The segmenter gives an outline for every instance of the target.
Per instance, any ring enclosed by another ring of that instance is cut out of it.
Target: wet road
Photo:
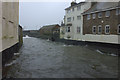
[[[62,43],[47,41],[42,39],[36,38],[24,38],[24,43],[22,48],[19,53],[20,53],[19,57],[12,61],[12,65],[11,63],[7,64],[8,67],[10,67],[10,69],[8,72],[7,77],[12,76],[10,77],[23,78],[116,78],[118,74],[117,75],[118,69],[118,57],[112,56],[105,54],[100,54],[102,53],[98,50],[91,49],[90,46],[80,46],[66,45]]]

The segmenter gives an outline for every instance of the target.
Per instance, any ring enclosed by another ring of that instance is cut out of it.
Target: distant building
[[[53,25],[49,25],[43,26],[44,27],[40,28],[39,33],[40,31],[40,36],[44,37],[45,38],[51,39],[52,38],[56,38],[54,37],[59,38],[60,29],[60,25],[56,24]]]
[[[77,40],[82,40],[83,30],[83,18],[82,13],[89,9],[91,7],[91,3],[89,2],[84,2],[76,3],[74,0],[72,3],[71,1],[71,6],[65,9],[66,15],[65,13],[64,22],[64,26],[61,26],[61,31],[60,29],[61,33],[60,31],[61,34],[60,35],[62,39],[64,36],[64,39]],[[64,31],[64,35],[63,33]]]
[[[82,15],[84,16],[83,19],[83,32],[84,36],[83,40],[93,42],[98,42],[109,43],[120,44],[120,22],[119,18],[120,14],[120,5],[119,7],[118,2],[101,2],[97,3]]]

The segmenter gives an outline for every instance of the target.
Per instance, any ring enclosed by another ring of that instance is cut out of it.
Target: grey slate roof
[[[83,15],[92,13],[101,11],[108,10],[114,8],[119,7],[118,3],[119,4],[118,2],[97,2],[97,3],[85,12],[84,11]]]

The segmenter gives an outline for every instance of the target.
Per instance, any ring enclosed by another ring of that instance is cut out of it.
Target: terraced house
[[[97,3],[87,11],[84,13],[83,14],[83,30],[84,38],[82,38],[86,41],[95,42],[110,43],[116,44],[120,44],[120,22],[119,18],[120,14],[120,7],[118,2],[101,2]]]
[[[119,2],[79,2],[81,3],[72,2],[70,7],[66,8],[66,13],[64,19],[64,25],[62,24],[63,25],[60,30],[61,34],[60,38],[61,37],[63,39],[79,41],[90,42],[108,43],[115,44],[120,44],[120,21],[119,23],[120,9]]]
[[[71,6],[65,9],[66,15],[65,13],[64,22],[64,27],[62,24],[61,28],[62,30],[61,31],[61,38],[73,40],[82,40],[83,30],[83,26],[82,28],[83,22],[83,18],[82,13],[89,9],[91,7],[91,3],[89,2],[84,2],[76,3],[74,0],[72,3],[71,1]],[[62,33],[64,33],[64,37],[62,34]]]

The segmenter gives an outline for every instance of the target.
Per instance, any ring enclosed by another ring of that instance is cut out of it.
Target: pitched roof
[[[66,10],[67,10],[74,7],[81,5],[87,2],[80,2],[78,3],[75,4],[77,5],[71,6],[65,9]]]
[[[58,25],[59,26],[58,24],[54,24],[52,25],[48,25],[44,26],[41,28],[39,29],[52,29],[56,26]]]
[[[96,4],[89,9],[83,13],[83,15],[92,13],[96,12],[103,11],[115,8],[119,6],[118,3],[119,2],[97,2]]]

